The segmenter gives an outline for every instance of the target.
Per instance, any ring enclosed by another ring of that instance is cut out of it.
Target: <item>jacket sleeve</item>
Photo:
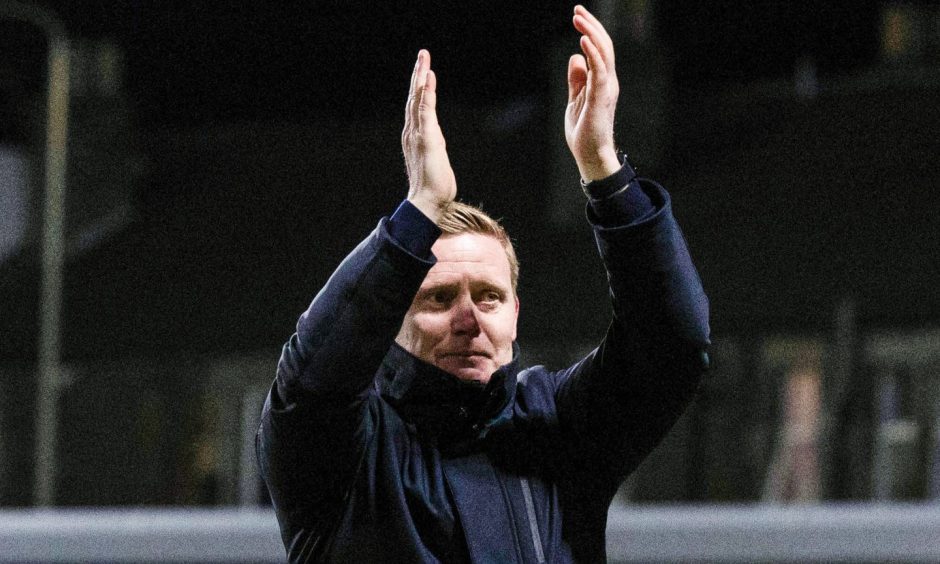
[[[302,520],[327,518],[336,496],[342,497],[357,467],[364,445],[370,434],[369,398],[372,394],[374,376],[395,337],[413,297],[434,261],[429,242],[424,258],[414,255],[389,234],[389,219],[383,219],[375,230],[345,258],[297,322],[296,331],[284,346],[277,368],[276,377],[264,406],[256,443],[259,464],[279,517],[285,542],[289,547],[295,532],[284,529],[288,522],[293,529]]]
[[[672,214],[669,196],[660,185],[631,175],[626,190],[616,190],[590,202],[587,211],[608,276],[614,316],[602,344],[579,363],[556,374],[556,403],[560,425],[571,451],[566,458],[576,474],[588,474],[591,483],[604,490],[604,515],[610,498],[620,483],[655,447],[688,406],[708,365],[707,348],[709,344],[708,303],[682,234]],[[636,218],[624,214],[625,199],[646,195],[653,207]]]

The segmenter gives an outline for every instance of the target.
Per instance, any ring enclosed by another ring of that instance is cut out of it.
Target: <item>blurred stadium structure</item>
[[[714,307],[714,368],[698,399],[664,443],[624,486],[612,512],[609,534],[612,560],[940,561],[940,249],[940,163],[936,150],[940,119],[940,7],[937,2],[866,2],[855,13],[875,23],[863,62],[839,68],[821,22],[806,39],[810,48],[791,53],[787,75],[693,84],[678,58],[693,49],[652,30],[653,16],[676,23],[676,2],[595,2],[617,25],[621,67],[632,77],[621,103],[620,139],[635,139],[632,157],[669,186]],[[299,120],[236,120],[144,125],[124,79],[130,46],[98,37],[69,39],[68,171],[65,177],[61,320],[39,315],[50,307],[42,266],[47,140],[47,54],[55,44],[23,16],[0,19],[0,460],[0,561],[277,561],[276,525],[254,469],[252,435],[279,350],[297,315],[345,252],[399,197],[398,114],[384,116],[381,102],[351,119],[329,111]],[[555,119],[564,94],[558,72],[544,93],[521,92],[487,105],[460,100],[442,110],[455,167],[468,196],[504,218],[517,239],[523,265],[521,341],[526,358],[558,366],[587,351],[607,313],[591,296],[603,295],[603,274],[579,257],[593,255],[581,222],[579,194],[565,179],[574,177]],[[366,156],[355,170],[335,170],[347,145]],[[355,201],[319,186],[353,185],[371,197]],[[572,327],[584,338],[558,345],[553,327]],[[37,384],[37,349],[47,356],[47,391]],[[566,47],[548,54],[552,70],[563,69]],[[0,5],[1,16],[36,6],[9,1]],[[583,303],[585,307],[556,309],[555,303]],[[47,504],[75,509],[26,509]],[[59,20],[41,8],[45,24]]]

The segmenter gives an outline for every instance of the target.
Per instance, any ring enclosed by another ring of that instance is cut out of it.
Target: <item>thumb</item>
[[[584,87],[587,81],[587,64],[582,54],[574,54],[569,59],[567,76],[568,88],[568,103],[571,103]]]

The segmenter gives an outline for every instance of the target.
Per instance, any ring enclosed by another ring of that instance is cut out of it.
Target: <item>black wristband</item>
[[[626,189],[637,176],[635,169],[631,166],[627,159],[627,155],[618,151],[618,159],[621,164],[621,168],[616,172],[608,177],[587,183],[580,179],[582,189],[587,196],[593,200],[601,200],[612,196],[618,192]]]

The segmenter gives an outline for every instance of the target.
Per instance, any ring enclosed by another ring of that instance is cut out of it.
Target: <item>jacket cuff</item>
[[[416,207],[407,200],[403,200],[391,217],[388,222],[387,229],[390,237],[400,246],[417,257],[427,258],[431,253],[431,248],[442,232],[433,221],[426,216]]]
[[[621,154],[622,168],[609,177],[588,183],[581,182],[582,188],[589,199],[589,206],[591,214],[600,225],[607,227],[632,224],[643,220],[655,213],[656,209],[649,196],[642,190],[636,172],[627,160],[625,155]]]

